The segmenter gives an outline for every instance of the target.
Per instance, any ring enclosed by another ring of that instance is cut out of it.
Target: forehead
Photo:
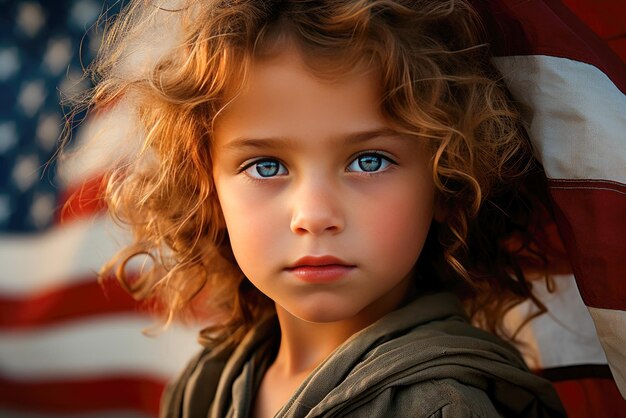
[[[253,60],[241,89],[228,103],[217,118],[214,125],[216,137],[227,132],[231,135],[272,135],[289,136],[341,134],[381,127],[386,124],[380,110],[381,91],[378,71],[361,65],[331,76],[327,72],[322,75],[311,68],[304,56],[296,48],[289,48],[277,54]]]

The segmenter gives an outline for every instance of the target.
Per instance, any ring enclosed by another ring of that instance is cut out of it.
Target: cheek
[[[368,225],[369,234],[368,241],[376,246],[382,259],[390,261],[411,267],[417,259],[421,250],[433,218],[433,199],[429,198],[430,188],[426,187],[428,191],[423,194],[417,192],[418,188],[403,188],[399,190],[388,190],[377,205],[371,205],[364,217],[363,225]]]
[[[280,227],[281,207],[276,200],[264,199],[256,193],[251,193],[248,189],[240,191],[237,184],[222,184],[218,189],[219,198],[230,239],[233,252],[238,263],[246,275],[250,277],[257,266],[266,264],[262,260],[267,260],[280,238],[277,232]]]

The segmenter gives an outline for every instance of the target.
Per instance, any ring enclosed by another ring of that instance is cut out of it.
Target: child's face
[[[213,148],[214,178],[234,254],[241,269],[253,284],[286,311],[303,320],[314,322],[329,322],[357,319],[362,316],[375,319],[394,309],[404,298],[409,287],[411,270],[420,254],[433,216],[434,190],[430,168],[430,153],[420,140],[395,134],[380,113],[378,102],[380,93],[375,73],[357,72],[333,83],[314,77],[303,65],[297,52],[289,51],[270,61],[256,62],[245,91],[233,100],[216,122]],[[337,259],[316,259],[327,255]]]

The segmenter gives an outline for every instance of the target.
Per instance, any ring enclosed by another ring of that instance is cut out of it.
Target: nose
[[[312,181],[304,182],[296,187],[297,189],[293,196],[292,207],[292,215],[290,229],[295,233],[299,235],[309,234],[318,235],[326,233],[335,234],[340,232],[344,229],[345,221],[341,208],[339,191],[327,182],[319,178]]]

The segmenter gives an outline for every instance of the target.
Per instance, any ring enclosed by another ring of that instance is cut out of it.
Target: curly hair
[[[215,118],[245,83],[252,60],[277,53],[282,38],[296,43],[312,72],[331,77],[363,62],[380,69],[383,96],[380,103],[384,115],[401,133],[429,141],[433,154],[432,175],[437,191],[437,204],[445,219],[433,223],[418,263],[416,282],[420,289],[448,289],[461,296],[474,323],[503,335],[502,314],[529,297],[544,312],[544,306],[533,295],[530,280],[522,269],[524,258],[543,269],[546,265],[543,247],[534,234],[539,226],[535,213],[540,203],[523,189],[523,177],[540,172],[517,109],[499,75],[490,62],[489,47],[484,43],[479,19],[468,2],[457,0],[266,0],[201,1],[182,1],[167,8],[147,1],[131,3],[110,26],[98,58],[90,70],[97,84],[88,102],[92,108],[107,108],[122,100],[131,100],[143,131],[141,152],[109,173],[106,196],[110,214],[133,231],[134,242],[117,254],[102,270],[103,275],[114,271],[121,284],[138,299],[155,297],[171,318],[208,312],[212,324],[201,333],[203,344],[236,343],[259,318],[274,309],[271,301],[250,284],[234,260],[212,177],[211,146]],[[177,42],[164,53],[129,71],[133,54],[144,53],[138,46],[158,31],[159,18],[175,22],[168,36]],[[153,262],[136,277],[126,273],[126,264],[137,255],[147,255]]]

